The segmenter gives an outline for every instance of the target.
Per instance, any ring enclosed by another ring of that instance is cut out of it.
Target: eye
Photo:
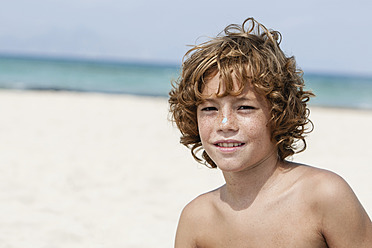
[[[202,108],[201,111],[217,111],[217,108],[215,107],[204,107],[206,108]]]
[[[239,106],[238,110],[246,110],[255,109],[255,107],[246,105],[244,106]]]

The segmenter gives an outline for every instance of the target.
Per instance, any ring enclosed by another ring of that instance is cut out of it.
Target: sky
[[[89,59],[102,59],[158,63],[180,64],[184,53],[189,49],[189,45],[194,45],[205,37],[214,37],[231,23],[241,24],[247,17],[253,17],[267,27],[281,32],[283,36],[281,46],[287,55],[295,56],[299,67],[308,72],[340,73],[372,76],[372,14],[372,0],[313,0],[309,1],[293,0],[263,0],[259,1],[243,0],[228,0],[224,1],[212,0],[61,0],[0,0],[0,54],[7,54],[61,57],[69,57]]]

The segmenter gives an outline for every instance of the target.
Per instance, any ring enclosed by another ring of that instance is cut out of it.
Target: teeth
[[[218,143],[217,145],[221,147],[235,147],[240,146],[244,143]]]

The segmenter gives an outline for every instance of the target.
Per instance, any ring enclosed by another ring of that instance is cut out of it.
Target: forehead
[[[222,82],[220,78],[220,74],[216,72],[216,74],[212,76],[205,80],[205,81],[202,92],[202,98],[206,99],[209,98],[215,98],[225,96],[226,87],[226,83]],[[256,91],[252,84],[248,81],[244,83],[242,92],[239,95],[238,92],[239,90],[242,85],[242,83],[237,80],[233,75],[232,80],[232,84],[233,82],[232,89],[230,95],[237,96],[235,97],[249,96],[249,98],[261,98],[261,97]]]

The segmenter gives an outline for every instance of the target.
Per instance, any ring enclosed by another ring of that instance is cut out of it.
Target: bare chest
[[[239,211],[229,210],[213,213],[214,216],[207,221],[209,227],[203,228],[199,237],[198,247],[203,248],[207,248],[211,247],[216,248],[220,247],[239,248],[273,247],[277,248],[281,247],[290,248],[295,247],[308,248],[320,248],[327,247],[323,237],[319,231],[319,226],[318,219],[310,207],[306,205],[306,202],[302,203],[291,204],[291,201],[283,204],[275,203],[259,206],[254,206],[249,209]]]

